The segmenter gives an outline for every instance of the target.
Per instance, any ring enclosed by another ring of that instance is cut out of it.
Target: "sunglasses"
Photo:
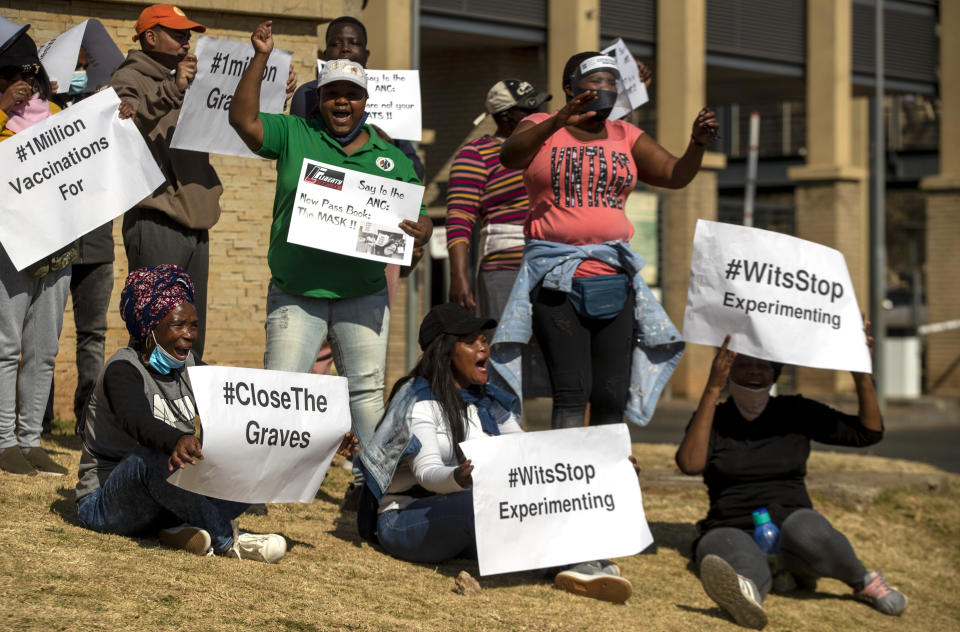
[[[5,66],[0,69],[0,77],[9,82],[18,76],[24,80],[34,78],[39,72],[40,68],[39,64],[33,63],[35,64],[27,64],[20,66]]]

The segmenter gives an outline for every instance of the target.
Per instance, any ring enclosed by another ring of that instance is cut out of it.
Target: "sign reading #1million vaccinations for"
[[[165,179],[133,121],[118,119],[119,98],[111,87],[89,98],[16,134],[0,144],[0,175],[4,192],[0,197],[0,241],[15,267],[20,270],[67,245],[86,233],[125,212],[163,183]]]
[[[341,254],[388,263],[410,265],[414,240],[398,227],[403,219],[417,221],[425,188],[418,185],[304,159],[301,171],[287,238],[288,242]],[[398,166],[387,155],[377,158],[377,165],[387,174]]]
[[[230,106],[241,77],[253,58],[254,50],[251,44],[200,36],[194,53],[198,59],[197,74],[187,90],[179,119],[171,143],[171,148],[248,157],[257,157],[246,146],[230,125],[228,119]],[[260,111],[266,113],[281,113],[284,107],[286,83],[292,56],[292,52],[274,49],[268,59],[262,78],[260,98]]]

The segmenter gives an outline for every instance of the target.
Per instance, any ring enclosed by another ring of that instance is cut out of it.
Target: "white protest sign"
[[[195,51],[198,62],[197,74],[187,90],[178,122],[171,141],[171,148],[247,157],[257,157],[246,146],[230,125],[228,118],[231,102],[241,77],[254,55],[253,44],[235,42],[200,35]],[[262,78],[260,97],[260,113],[282,113],[284,105],[286,85],[292,56],[292,52],[274,49],[269,56]]]
[[[636,472],[628,460],[631,445],[626,424],[598,426],[512,434],[467,441],[460,444],[464,453],[473,463],[473,495],[477,545],[480,574],[487,575],[547,567],[636,554],[654,542],[645,518]]]
[[[778,362],[818,368],[871,373],[871,364],[859,308],[843,255],[835,249],[787,235],[749,227],[698,220],[695,233],[689,287],[682,335],[687,342],[719,346],[727,332],[733,334],[729,349],[752,356]]]
[[[422,138],[422,113],[419,70],[378,70],[366,69],[368,98],[365,110],[369,114],[367,122],[380,128],[392,138],[419,142]],[[318,69],[321,75],[325,61],[318,59]]]
[[[184,489],[212,497],[247,503],[283,502],[312,502],[335,453],[350,425],[349,396],[346,378],[277,371],[227,367],[203,366],[188,369],[202,427],[204,458],[170,476],[167,481]]]
[[[635,59],[622,39],[618,38],[614,43],[601,52],[615,58],[620,72],[622,88],[619,92],[617,101],[609,116],[610,120],[616,120],[624,117],[634,110],[649,101],[646,85],[641,81]]]
[[[87,53],[89,64],[87,68],[87,85],[83,92],[93,92],[108,83],[112,74],[124,60],[123,54],[110,37],[101,22],[95,19],[89,19],[47,42],[38,48],[39,58],[51,80],[58,83],[57,93],[64,93],[68,91],[72,77],[77,65],[79,51],[82,46]]]
[[[341,254],[383,262],[410,265],[414,239],[401,230],[398,225],[404,219],[417,221],[425,187],[417,185],[314,161],[304,158],[287,237],[288,242]],[[396,168],[393,159],[382,155],[376,162],[386,174]]]
[[[65,246],[84,234],[123,213],[160,186],[165,179],[133,121],[118,119],[119,99],[112,88],[108,88],[32,126],[0,144],[0,177],[4,193],[0,198],[0,241],[16,268],[20,270]]]

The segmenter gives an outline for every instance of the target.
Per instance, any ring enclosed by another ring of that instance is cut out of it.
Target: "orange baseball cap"
[[[177,30],[191,30],[201,33],[207,29],[202,25],[188,19],[182,9],[176,6],[167,4],[157,4],[149,6],[142,11],[135,25],[136,35],[133,36],[133,41],[137,41],[143,32],[158,25]]]

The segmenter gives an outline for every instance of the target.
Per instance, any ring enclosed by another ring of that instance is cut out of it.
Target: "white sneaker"
[[[620,576],[619,567],[612,562],[599,561],[582,563],[557,573],[554,580],[554,584],[556,588],[579,595],[615,603],[623,603],[632,595],[632,586],[630,582]]]
[[[768,619],[762,607],[760,593],[752,580],[737,574],[734,568],[719,556],[711,554],[704,557],[700,565],[700,579],[707,595],[731,615],[738,624],[755,629],[761,629],[766,626]]]
[[[286,540],[279,534],[257,534],[240,531],[236,520],[232,520],[231,524],[233,532],[233,545],[226,551],[222,555],[239,559],[246,559],[271,563],[276,563],[283,558],[286,552]]]
[[[210,535],[205,529],[185,524],[176,527],[160,530],[158,536],[160,543],[168,547],[185,550],[196,555],[207,555],[212,551]]]

